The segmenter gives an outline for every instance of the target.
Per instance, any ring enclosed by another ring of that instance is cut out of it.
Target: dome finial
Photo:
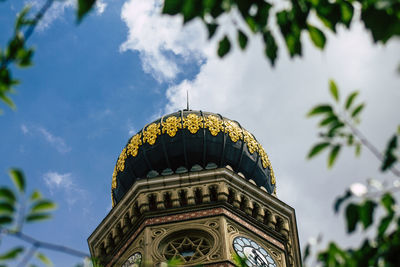
[[[188,89],[186,90],[187,92],[186,96],[187,94],[187,105],[186,110],[189,111],[189,98]]]

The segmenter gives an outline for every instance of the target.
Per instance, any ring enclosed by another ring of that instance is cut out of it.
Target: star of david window
[[[209,253],[212,248],[213,244],[212,239],[207,233],[200,231],[191,231],[189,232],[183,231],[174,233],[167,238],[164,243],[161,247],[161,252],[167,260],[174,259],[178,259],[184,263],[188,263],[193,262],[199,260],[203,258]]]

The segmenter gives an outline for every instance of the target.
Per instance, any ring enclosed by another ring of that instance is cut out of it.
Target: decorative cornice
[[[300,256],[294,251],[299,247],[294,209],[278,199],[265,193],[264,189],[250,183],[239,175],[228,168],[217,169],[171,175],[167,177],[161,176],[150,179],[139,180],[133,185],[121,200],[110,212],[88,239],[89,245],[92,255],[103,255],[99,251],[104,250],[106,255],[115,255],[115,249],[121,250],[120,244],[126,244],[126,237],[131,235],[144,225],[145,221],[157,224],[163,223],[162,218],[171,218],[169,220],[178,220],[183,218],[184,214],[196,214],[203,216],[211,216],[205,210],[213,210],[218,211],[218,207],[224,206],[228,208],[223,212],[225,216],[239,220],[242,225],[255,232],[254,227],[270,231],[269,234],[288,244],[289,257],[296,267],[300,262]],[[185,201],[182,201],[181,191],[185,191]],[[200,197],[200,202],[194,198]]]

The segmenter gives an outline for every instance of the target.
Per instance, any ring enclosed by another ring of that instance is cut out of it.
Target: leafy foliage
[[[81,22],[82,20],[91,10],[93,8],[96,1],[97,0],[78,0],[77,19],[78,22]]]
[[[378,191],[374,192],[361,184],[353,184],[343,195],[338,197],[334,204],[334,210],[337,214],[343,205],[347,230],[349,234],[355,233],[358,228],[362,227],[362,232],[375,227],[371,235],[364,238],[359,247],[344,249],[334,242],[330,242],[327,248],[317,253],[317,263],[321,266],[341,266],[345,267],[352,266],[400,266],[400,216],[396,208],[396,201],[393,193],[400,188],[400,180],[396,180],[392,188],[383,188],[382,183],[372,179],[371,184],[379,184]],[[336,105],[325,104],[314,107],[307,115],[311,117],[318,116],[323,117],[318,126],[326,131],[319,134],[323,141],[315,144],[308,154],[308,158],[312,158],[317,155],[323,150],[330,147],[331,151],[328,160],[328,167],[332,166],[341,146],[354,146],[358,155],[363,144],[382,162],[381,169],[382,173],[389,170],[396,176],[400,178],[400,174],[394,167],[398,163],[397,139],[399,131],[389,139],[385,152],[381,154],[360,132],[355,126],[360,121],[359,116],[365,105],[362,103],[357,105],[353,104],[359,92],[353,92],[346,98],[342,108],[339,97],[339,90],[334,82],[330,80],[330,91]],[[305,254],[305,261],[311,253],[311,245],[307,244]],[[378,219],[376,214],[382,214]]]
[[[22,171],[18,169],[11,169],[9,172],[10,178],[13,182],[16,190],[6,187],[0,187],[0,229],[2,233],[13,235],[21,235],[21,230],[24,223],[30,223],[51,218],[51,214],[50,211],[56,208],[56,204],[49,200],[43,199],[41,194],[37,190],[32,193],[30,198],[26,199],[25,196],[26,184],[24,175]],[[0,264],[6,263],[7,261],[16,260],[23,254],[24,254],[25,248],[21,246],[17,246],[4,253],[0,254]],[[38,252],[35,256],[48,266],[52,265],[51,261],[42,253]],[[26,215],[25,207],[31,207]]]
[[[31,14],[29,5],[25,6],[24,8],[17,16],[14,28],[14,34],[10,39],[6,48],[4,49],[0,48],[0,100],[10,108],[15,109],[16,107],[13,101],[9,95],[15,92],[14,87],[20,83],[20,81],[13,77],[11,65],[22,68],[29,67],[33,65],[32,59],[34,54],[34,48],[27,46],[27,41],[46,12],[51,6],[55,0],[47,0],[37,14]],[[77,21],[81,22],[84,17],[92,10],[97,0],[77,0],[78,4],[77,13]],[[0,113],[2,113],[2,109],[0,109]]]
[[[394,212],[395,201],[391,192],[384,193],[380,200],[370,199],[366,199],[360,203],[350,202],[346,208],[346,220],[349,233],[353,233],[358,224],[362,225],[364,230],[366,230],[373,226],[375,209],[379,207],[384,209],[386,213],[377,222],[377,231],[374,231],[374,236],[364,239],[359,247],[347,249],[339,248],[341,247],[332,241],[326,249],[318,253],[318,262],[323,266],[399,266],[400,260],[398,256],[400,252],[400,216]]]
[[[233,253],[232,256],[233,262],[234,262],[236,266],[241,267],[247,267],[246,260],[248,259],[240,257],[237,253]]]
[[[239,48],[244,49],[247,44],[247,36],[243,33],[248,32],[263,36],[266,55],[272,65],[276,62],[278,49],[275,34],[270,33],[272,28],[278,28],[291,57],[302,55],[302,33],[306,32],[315,46],[320,49],[324,49],[326,44],[326,37],[324,31],[336,32],[337,27],[341,26],[349,28],[354,18],[354,8],[359,8],[361,14],[360,18],[364,25],[371,33],[375,42],[385,43],[393,37],[400,35],[400,3],[396,1],[374,0],[336,0],[332,1],[322,0],[290,0],[288,5],[283,8],[274,5],[273,1],[255,0],[251,1],[239,0],[210,0],[206,1],[194,0],[165,0],[162,13],[170,15],[181,15],[186,23],[196,18],[200,19],[208,29],[210,39],[214,34],[219,25],[219,17],[235,10],[244,24],[245,30],[242,25],[233,20],[233,25],[237,31]],[[222,58],[230,51],[226,49],[226,41],[222,42],[227,36],[223,36],[219,42],[218,55]],[[311,24],[311,14],[316,14],[325,29],[321,29]],[[221,54],[221,50],[227,52]]]
[[[15,105],[9,96],[9,94],[14,92],[13,87],[19,83],[19,81],[13,77],[9,65],[13,64],[18,67],[28,67],[32,65],[32,58],[34,51],[32,47],[26,47],[26,36],[22,31],[27,28],[33,27],[37,24],[38,20],[30,19],[27,18],[30,10],[30,6],[26,6],[18,15],[16,21],[14,29],[14,34],[11,38],[5,50],[0,49],[0,98],[5,104],[14,109]]]
[[[314,145],[311,149],[308,155],[309,160],[320,153],[324,150],[329,149],[330,151],[328,157],[328,168],[332,167],[336,161],[342,146],[347,146],[355,148],[356,155],[358,155],[361,147],[361,140],[356,139],[354,125],[357,125],[360,121],[359,115],[365,105],[364,102],[354,107],[354,102],[355,98],[358,94],[358,92],[351,93],[346,99],[344,103],[344,108],[340,108],[339,90],[335,82],[332,79],[329,83],[329,89],[336,106],[333,104],[321,104],[311,109],[307,115],[309,117],[313,117],[320,116],[321,120],[318,127],[323,130],[319,134],[320,142]]]

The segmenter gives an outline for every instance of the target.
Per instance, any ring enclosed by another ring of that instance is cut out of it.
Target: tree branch
[[[41,241],[34,238],[19,231],[13,231],[0,226],[0,229],[2,233],[13,236],[30,244],[38,248],[48,249],[51,250],[56,251],[74,256],[83,258],[84,257],[91,257],[86,253],[82,252],[65,246],[47,242]]]
[[[18,267],[22,267],[27,266],[27,264],[34,254],[37,249],[38,249],[36,245],[32,245],[30,249],[25,256],[18,265]]]
[[[41,19],[47,11],[51,6],[53,4],[54,0],[47,0],[46,2],[41,8],[35,16],[32,23],[30,25],[26,30],[24,34],[24,42],[26,42],[30,37],[33,33],[37,25]],[[0,69],[6,68],[11,61],[11,58],[7,57],[2,63],[0,67]]]
[[[368,148],[373,155],[380,161],[382,162],[384,161],[384,157],[380,151],[361,133],[361,131],[354,126],[345,119],[344,120],[345,124],[349,127],[351,131],[361,142],[364,146]],[[396,169],[393,165],[389,170],[395,175],[398,177],[400,177],[400,170]]]

